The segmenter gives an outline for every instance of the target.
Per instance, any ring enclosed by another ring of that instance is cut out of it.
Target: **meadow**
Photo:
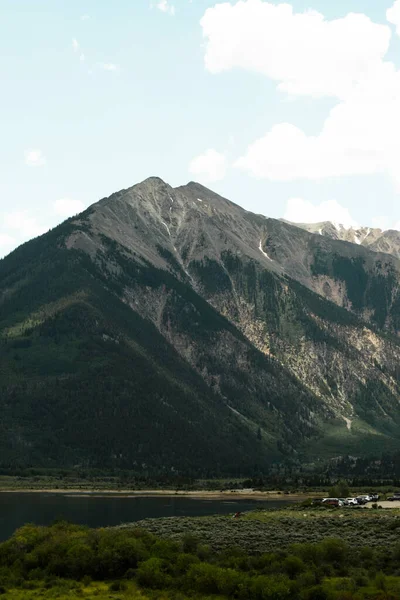
[[[236,519],[230,517],[174,518],[143,521],[140,527],[129,525],[117,528],[91,529],[62,522],[46,527],[27,525],[16,531],[10,539],[0,545],[0,595],[9,600],[76,600],[80,599],[151,600],[221,599],[226,598],[265,600],[397,600],[400,596],[400,512],[396,510],[350,510],[296,507],[287,509],[251,512]]]
[[[251,553],[264,552],[288,547],[295,543],[318,543],[328,538],[338,538],[344,541],[351,547],[358,548],[362,546],[377,548],[398,543],[400,531],[400,510],[376,510],[365,508],[354,508],[337,509],[302,507],[287,507],[283,509],[272,509],[250,512],[237,519],[224,516],[146,519],[135,524],[160,537],[175,540],[190,533],[197,536],[216,551],[231,547],[240,547]]]

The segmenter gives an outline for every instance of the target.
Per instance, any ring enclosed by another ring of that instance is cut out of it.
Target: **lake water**
[[[208,500],[183,497],[135,497],[104,495],[97,494],[84,495],[41,493],[0,493],[0,540],[5,540],[18,528],[24,524],[31,523],[42,525],[49,525],[57,519],[65,519],[71,522],[92,527],[112,526],[148,518],[180,516],[198,516],[218,514],[226,514],[266,507],[279,507],[289,504],[289,500],[266,501],[236,500]]]

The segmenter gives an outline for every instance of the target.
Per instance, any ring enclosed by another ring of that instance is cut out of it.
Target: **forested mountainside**
[[[103,200],[47,234],[19,248],[0,262],[0,460],[3,466],[51,466],[120,467],[161,473],[173,471],[205,475],[247,473],[288,457],[330,457],[350,453],[357,455],[400,447],[399,330],[400,317],[399,288],[400,261],[386,254],[378,254],[361,246],[316,235],[289,224],[252,214],[196,183],[174,189],[157,178],[152,178]]]

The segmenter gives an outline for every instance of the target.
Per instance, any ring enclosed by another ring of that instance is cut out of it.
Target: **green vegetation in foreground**
[[[345,514],[339,511],[303,509],[250,513],[239,519],[226,517],[195,519],[160,519],[162,537],[153,534],[148,530],[154,521],[147,521],[147,529],[135,527],[100,529],[95,530],[62,522],[46,527],[27,525],[18,530],[10,539],[0,545],[0,595],[10,600],[51,599],[147,599],[184,600],[188,598],[229,598],[263,600],[397,600],[400,596],[400,545],[397,534],[400,525],[399,512],[356,510]],[[181,532],[167,540],[165,528],[167,522],[181,525]],[[207,531],[212,531],[215,539],[219,536],[219,543],[208,544]],[[383,533],[374,545],[370,543],[379,530]],[[335,534],[318,541],[318,535]],[[246,549],[238,540],[248,540]],[[263,541],[264,547],[257,543],[258,539]]]
[[[289,507],[284,509],[255,511],[244,514],[240,519],[234,519],[224,516],[147,519],[134,524],[164,539],[176,541],[189,534],[196,536],[217,553],[231,547],[239,547],[250,553],[262,553],[288,548],[294,543],[319,543],[329,538],[339,538],[355,550],[365,545],[371,548],[387,548],[400,542],[400,511],[396,509],[378,510],[363,508],[330,509],[326,507]]]

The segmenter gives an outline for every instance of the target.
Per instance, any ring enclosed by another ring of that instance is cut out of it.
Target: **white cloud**
[[[291,124],[280,124],[273,127],[268,133],[251,144],[244,155],[236,162],[236,166],[246,170],[256,177],[279,181],[288,181],[301,178],[308,179],[317,179],[350,175],[387,174],[400,189],[400,172],[398,167],[400,155],[400,121],[399,117],[400,95],[400,73],[389,63],[383,63],[374,76],[357,84],[347,98],[332,109],[318,136],[307,136],[302,130]]]
[[[175,13],[175,9],[174,5],[170,4],[168,0],[160,0],[156,5],[158,9],[173,16]]]
[[[110,71],[114,72],[119,70],[120,67],[117,65],[113,63],[101,63],[100,66],[103,70]]]
[[[80,18],[80,20],[85,21],[89,20],[90,18],[90,16],[86,14],[84,16],[83,14]]]
[[[225,156],[214,149],[209,149],[202,154],[194,158],[189,165],[189,172],[204,181],[211,182],[221,180],[225,177],[227,169],[227,161]]]
[[[46,159],[41,150],[39,149],[32,149],[25,151],[25,161],[26,165],[35,167],[44,166],[46,163]]]
[[[83,62],[85,61],[85,57],[84,53],[81,53],[79,59],[80,57],[80,61]]]
[[[81,212],[85,209],[85,205],[81,201],[68,198],[63,198],[56,201],[53,206],[55,214],[62,217],[67,218],[74,216]]]
[[[388,21],[396,26],[396,30],[398,35],[400,36],[400,0],[396,0],[396,1],[392,7],[387,10],[386,15]]]
[[[289,221],[296,223],[318,223],[326,221],[330,221],[341,224],[345,227],[358,227],[358,225],[352,217],[348,209],[335,200],[324,201],[319,204],[315,205],[308,201],[301,198],[292,198],[288,200],[284,218]]]
[[[319,133],[312,137],[293,123],[279,123],[252,143],[234,165],[256,177],[279,181],[288,181],[303,178],[313,180],[354,175],[383,174],[390,177],[400,192],[400,171],[398,167],[400,156],[400,71],[390,62],[384,60],[391,38],[391,27],[374,23],[365,15],[351,13],[343,18],[329,21],[320,13],[310,10],[296,15],[289,4],[273,4],[260,0],[240,0],[235,4],[221,3],[206,11],[201,22],[206,43],[205,64],[209,71],[216,73],[237,67],[262,73],[278,82],[278,88],[293,95],[306,95],[314,98],[328,96],[337,98],[338,104],[332,109]],[[387,16],[396,20],[398,0]]]
[[[329,21],[321,14],[311,9],[296,15],[289,4],[274,4],[260,0],[240,0],[235,5],[225,2],[208,9],[200,22],[206,42],[205,65],[210,72],[217,73],[234,68],[240,68],[261,73],[278,82],[278,89],[294,95],[308,95],[316,97],[330,96],[342,98],[352,89],[354,82],[361,78],[383,59],[388,50],[391,34],[389,27],[373,23],[366,15],[352,13],[343,18]]]

